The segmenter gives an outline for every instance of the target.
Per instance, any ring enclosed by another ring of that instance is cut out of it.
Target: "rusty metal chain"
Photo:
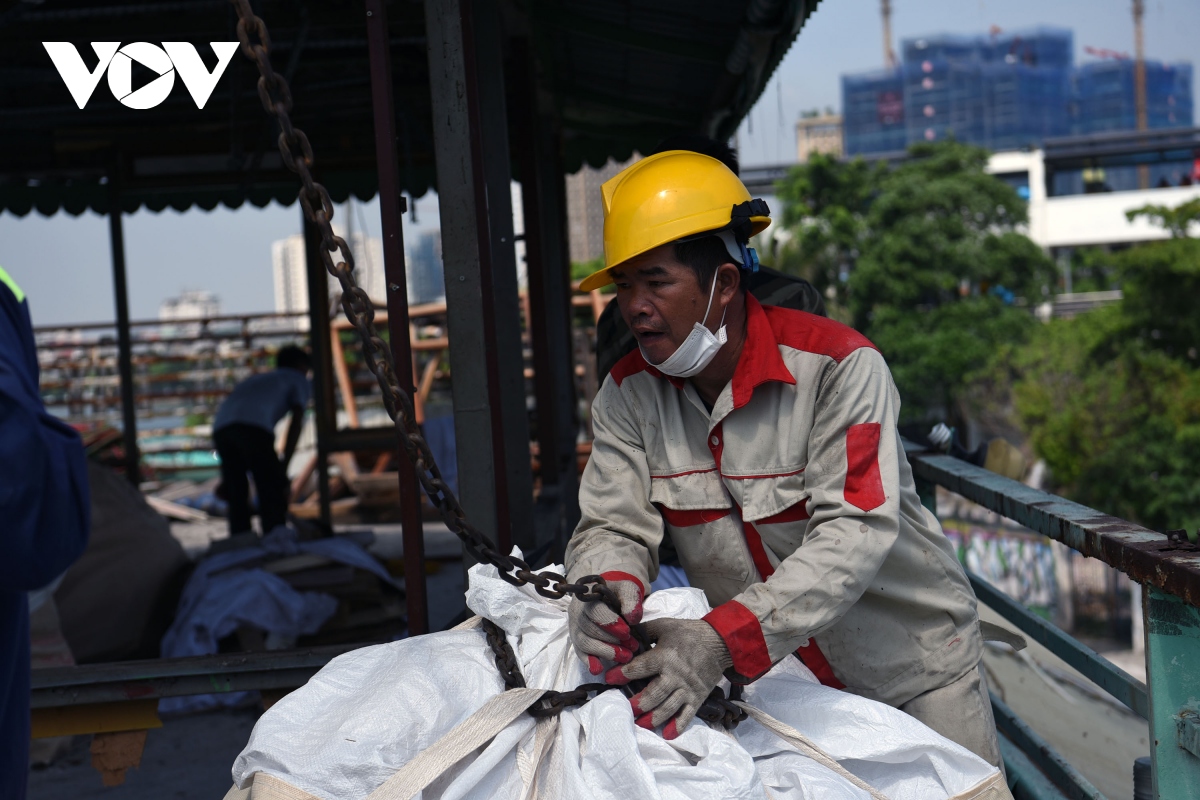
[[[620,690],[629,698],[649,685],[650,680],[638,680],[623,686],[603,683],[592,683],[582,684],[573,690],[562,692],[548,689],[528,711],[530,715],[539,718],[558,716],[568,707],[583,705],[604,691]],[[517,659],[502,628],[490,620],[483,618],[481,623],[506,689],[527,687]],[[733,683],[728,699],[720,687],[714,688],[696,714],[698,718],[710,723],[720,725],[727,730],[732,730],[747,717],[747,713],[733,702],[741,698],[742,687]]]
[[[315,226],[321,237],[320,255],[325,268],[340,284],[342,310],[360,337],[365,361],[380,385],[386,410],[393,421],[403,448],[414,466],[422,487],[449,529],[459,537],[468,553],[476,560],[496,567],[502,579],[513,585],[531,585],[543,597],[558,598],[570,594],[584,601],[602,601],[620,613],[616,595],[599,576],[590,576],[572,584],[561,574],[545,571],[536,574],[526,561],[497,551],[493,542],[467,521],[460,502],[443,479],[430,448],[416,424],[412,399],[400,386],[395,373],[392,354],[374,325],[374,308],[367,293],[358,286],[354,273],[354,258],[346,241],[334,233],[331,223],[334,213],[333,201],[325,187],[313,178],[314,154],[307,135],[291,123],[292,97],[286,78],[274,71],[270,59],[270,37],[263,20],[253,13],[248,0],[231,0],[238,14],[237,32],[243,54],[257,65],[259,73],[257,88],[264,110],[277,121],[280,129],[278,146],[284,164],[301,178],[302,186],[298,197],[307,219]]]
[[[526,684],[514,652],[508,643],[504,630],[487,618],[481,618],[482,627],[486,634],[489,646],[493,653],[496,665],[504,682],[506,690],[517,688],[526,688]]]

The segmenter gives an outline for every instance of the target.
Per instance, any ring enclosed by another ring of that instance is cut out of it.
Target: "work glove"
[[[606,683],[623,685],[633,680],[658,676],[630,700],[637,725],[647,729],[661,727],[664,739],[674,739],[688,726],[701,706],[720,681],[725,670],[732,667],[733,662],[727,646],[715,629],[705,621],[664,618],[648,622],[644,626],[648,639],[657,644],[627,664],[609,669],[605,676]]]
[[[939,423],[932,428],[927,437],[930,443],[938,449],[947,450],[955,434],[954,429],[949,427],[943,423]]]
[[[643,611],[644,588],[634,576],[621,572],[606,572],[601,575],[619,599],[621,612],[620,617],[602,601],[581,601],[578,597],[573,598],[568,610],[570,639],[577,653],[587,664],[592,675],[599,675],[604,669],[600,659],[623,664],[629,662],[638,648],[629,626],[640,622]]]

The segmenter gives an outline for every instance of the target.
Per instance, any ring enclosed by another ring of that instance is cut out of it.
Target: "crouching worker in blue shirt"
[[[27,593],[47,586],[81,554],[87,542],[91,517],[84,450],[77,432],[47,412],[39,396],[39,369],[28,304],[14,280],[0,267],[0,798],[22,800],[26,797],[30,735],[30,638]]]
[[[277,352],[275,371],[252,376],[237,385],[218,410],[214,423],[213,441],[221,463],[223,494],[227,504],[230,535],[251,531],[248,472],[253,476],[263,533],[285,524],[290,490],[286,468],[294,453],[302,429],[304,410],[310,395],[308,375],[311,365],[310,354],[298,347],[288,345]],[[291,412],[284,453],[281,459],[275,451],[274,426]]]

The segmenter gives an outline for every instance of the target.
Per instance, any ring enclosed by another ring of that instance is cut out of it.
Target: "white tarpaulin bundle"
[[[723,798],[793,800],[998,800],[1011,797],[997,769],[896,709],[821,685],[797,659],[787,658],[748,688],[743,699],[751,716],[730,733],[697,720],[673,742],[635,725],[628,700],[618,691],[609,691],[556,717],[537,720],[524,711],[547,689],[563,691],[594,681],[572,649],[567,636],[567,599],[550,600],[502,581],[492,566],[471,569],[468,607],[505,630],[530,689],[506,691],[483,632],[477,627],[422,636],[343,654],[263,715],[233,767],[234,786],[226,800],[365,800],[535,798],[705,800]],[[699,589],[668,589],[647,596],[644,617],[700,618],[710,609]]]

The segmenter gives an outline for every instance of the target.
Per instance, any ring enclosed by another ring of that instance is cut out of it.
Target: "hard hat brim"
[[[614,282],[612,281],[611,270],[653,248],[653,246],[642,251],[634,253],[620,263],[605,267],[589,275],[580,282],[579,291],[588,292],[599,289]],[[756,235],[766,229],[771,223],[771,219],[767,217],[756,216],[751,218],[751,235]],[[704,234],[704,230],[695,232],[699,234]],[[716,233],[719,228],[712,232]]]

